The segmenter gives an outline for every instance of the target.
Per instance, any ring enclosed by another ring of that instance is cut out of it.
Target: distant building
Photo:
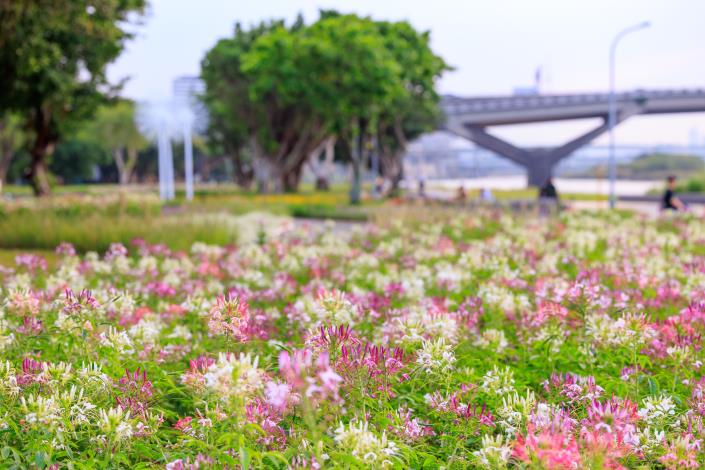
[[[197,133],[204,133],[207,127],[208,119],[208,114],[206,108],[200,100],[200,96],[202,96],[206,89],[205,84],[199,77],[191,76],[181,76],[173,80],[172,85],[172,92],[174,100],[177,104],[190,108],[194,116],[194,131]]]

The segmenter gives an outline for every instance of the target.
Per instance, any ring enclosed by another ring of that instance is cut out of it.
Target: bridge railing
[[[585,104],[608,104],[609,94],[593,93],[589,94],[551,95],[541,96],[464,98],[453,96],[442,97],[441,105],[445,112],[450,115],[491,111],[503,111],[552,108],[557,107],[567,107]],[[680,90],[636,90],[617,94],[617,102],[631,102],[639,100],[670,99],[676,99],[680,98],[687,99],[701,97],[705,98],[705,89],[684,89]]]

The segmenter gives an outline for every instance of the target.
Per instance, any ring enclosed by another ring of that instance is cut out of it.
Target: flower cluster
[[[0,270],[0,468],[72,468],[78,461],[85,467],[196,469],[227,468],[661,468],[672,469],[705,467],[705,250],[705,221],[687,217],[655,221],[620,214],[572,213],[541,221],[482,210],[472,215],[437,216],[435,223],[385,220],[349,231],[285,223],[271,230],[245,226],[238,245],[210,246],[198,242],[188,253],[138,240],[132,245],[111,244],[106,253],[81,253],[65,242],[49,260],[35,254],[22,255]]]

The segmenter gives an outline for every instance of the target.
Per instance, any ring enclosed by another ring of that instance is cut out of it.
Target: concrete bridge
[[[541,186],[552,174],[554,165],[608,130],[608,93],[588,94],[508,96],[466,98],[448,95],[442,97],[441,106],[446,116],[445,129],[526,168],[529,186]],[[510,125],[581,119],[601,117],[602,123],[585,134],[555,148],[520,148],[488,132],[487,128],[493,126]],[[641,90],[616,94],[617,124],[635,115],[698,112],[705,112],[705,89],[689,90]]]

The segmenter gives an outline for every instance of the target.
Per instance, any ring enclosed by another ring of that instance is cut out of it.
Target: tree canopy
[[[392,165],[394,159],[399,160],[408,139],[435,126],[438,117],[435,81],[449,66],[430,49],[428,32],[418,32],[406,22],[379,22],[368,18],[325,11],[315,23],[305,26],[301,20],[288,27],[281,21],[263,23],[247,30],[238,25],[232,38],[221,40],[206,56],[202,64],[202,73],[207,89],[204,99],[211,116],[209,135],[211,140],[231,155],[242,176],[247,176],[245,169],[257,178],[273,182],[276,189],[294,190],[297,186],[302,168],[312,153],[332,137],[342,142],[353,168],[353,200],[358,200],[361,167],[371,152],[378,152],[387,163],[385,176],[391,179],[399,176],[401,164]]]
[[[132,34],[127,28],[146,9],[146,0],[3,0],[0,4],[0,73],[0,111],[14,111],[22,116],[32,134],[28,148],[31,158],[28,175],[36,193],[41,195],[50,192],[45,163],[58,141],[78,123],[90,116],[96,109],[116,88],[109,83],[106,76],[106,66],[118,57]]]
[[[120,100],[109,105],[104,105],[99,108],[94,119],[85,125],[78,134],[82,140],[92,142],[112,154],[118,173],[119,184],[128,184],[132,178],[132,174],[137,162],[138,152],[147,147],[148,142],[138,129],[135,119],[135,106],[133,102],[125,100]]]

